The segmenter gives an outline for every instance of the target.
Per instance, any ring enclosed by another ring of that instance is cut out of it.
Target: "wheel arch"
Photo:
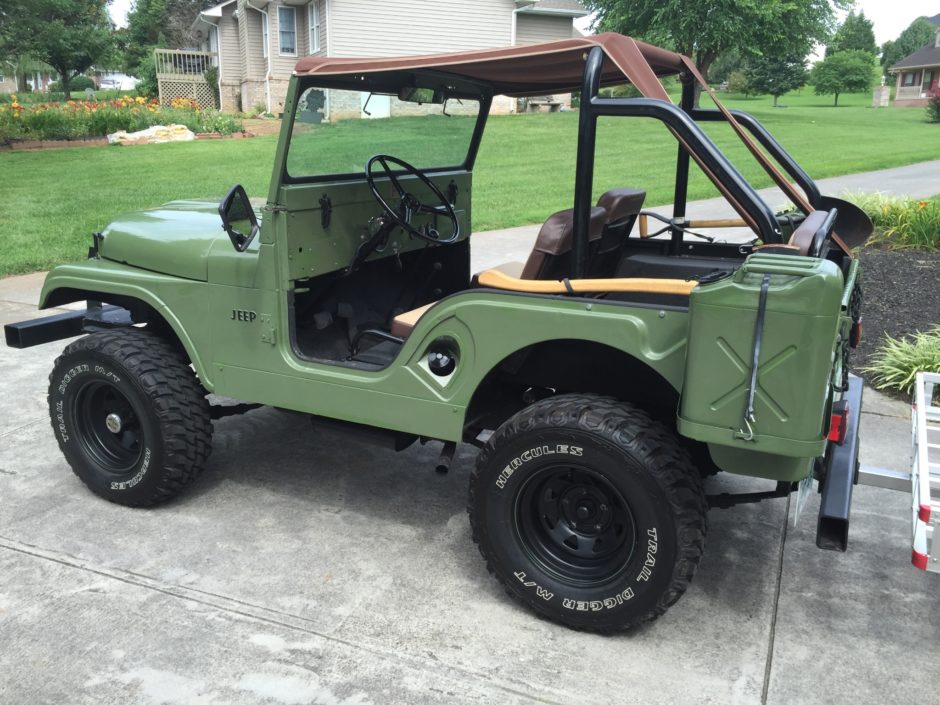
[[[481,416],[510,415],[519,409],[501,409],[500,390],[523,391],[527,389],[553,390],[558,393],[596,393],[631,402],[648,411],[656,407],[669,410],[673,425],[680,390],[660,371],[647,362],[628,352],[605,343],[579,338],[560,338],[537,342],[522,347],[506,356],[490,369],[479,382],[471,398],[466,417],[468,428]]]
[[[209,380],[208,370],[203,363],[194,343],[179,320],[168,306],[151,293],[144,290],[127,293],[108,291],[104,288],[90,288],[71,286],[59,286],[43,291],[39,308],[44,309],[87,300],[118,306],[130,312],[132,321],[136,324],[145,324],[179,350],[194,367],[201,382],[208,391],[212,391],[212,386]]]
[[[483,429],[494,429],[528,404],[555,393],[587,393],[610,397],[633,404],[671,429],[704,474],[712,474],[720,470],[712,459],[707,445],[678,433],[677,420],[682,381],[671,379],[647,361],[620,348],[593,340],[574,338],[563,338],[543,341],[527,345],[506,356],[490,369],[477,385],[469,403],[465,417],[464,440],[473,440]],[[528,399],[522,398],[526,390],[530,390]]]

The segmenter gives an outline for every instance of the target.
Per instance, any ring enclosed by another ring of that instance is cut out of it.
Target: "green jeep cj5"
[[[822,492],[817,544],[845,551],[857,458],[861,384],[847,373],[847,356],[860,334],[860,271],[851,251],[871,233],[871,223],[856,207],[825,195],[756,119],[744,112],[694,108],[695,91],[708,88],[688,58],[617,34],[605,34],[538,45],[444,55],[378,59],[303,58],[293,71],[267,202],[256,210],[238,185],[221,202],[179,201],[124,216],[94,236],[87,261],[56,267],[44,281],[40,309],[87,300],[86,310],[6,326],[7,345],[23,348],[88,332],[63,350],[50,376],[49,403],[53,432],[74,473],[95,493],[120,505],[149,506],[171,498],[199,474],[211,452],[212,418],[226,411],[209,405],[207,392],[244,401],[229,412],[264,404],[310,415],[404,448],[419,439],[441,441],[445,469],[459,441],[480,446],[468,501],[473,536],[490,569],[514,597],[544,616],[575,628],[604,631],[627,628],[661,615],[686,591],[703,553],[708,507],[789,495],[817,480]],[[470,263],[474,164],[493,101],[580,92],[573,204],[546,217],[528,261],[472,273]],[[634,172],[620,187],[596,194],[593,175],[598,121],[660,121],[679,144],[661,158],[676,161],[675,199],[671,218],[642,212],[645,193]],[[780,215],[765,203],[699,126],[703,121],[727,121],[794,204]],[[726,198],[748,235],[733,244],[691,233],[717,223],[690,220],[685,208],[691,159]],[[706,496],[701,478],[720,471],[764,478],[776,489],[742,495]],[[389,114],[351,141],[334,123],[364,103]],[[642,97],[602,98],[602,87],[631,83]],[[679,106],[672,102],[658,79],[676,75],[683,86]],[[664,227],[651,233],[648,219],[659,217]]]

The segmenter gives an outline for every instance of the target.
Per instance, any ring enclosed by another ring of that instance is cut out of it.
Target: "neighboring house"
[[[888,71],[898,77],[894,106],[925,106],[931,96],[940,95],[938,80],[940,76],[940,14],[928,18],[937,28],[934,41],[893,65]]]
[[[45,91],[50,83],[56,79],[56,73],[41,62],[27,60],[26,74],[25,81],[30,91]],[[17,66],[14,61],[2,60],[0,64],[0,93],[14,93],[18,90],[16,78]]]
[[[308,55],[343,57],[425,54],[520,45],[580,36],[572,22],[589,12],[575,0],[228,0],[200,13],[193,27],[202,38],[201,50],[218,53],[219,91],[222,110],[250,110],[258,105],[275,114],[282,111],[290,74],[299,58]],[[502,99],[494,102],[494,112],[514,111],[516,102]],[[341,117],[338,106],[334,106],[334,117]]]

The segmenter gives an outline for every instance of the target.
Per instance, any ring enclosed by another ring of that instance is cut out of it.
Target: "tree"
[[[773,104],[776,108],[780,96],[805,84],[808,74],[806,67],[806,60],[803,55],[794,54],[778,56],[768,55],[753,58],[749,63],[745,71],[750,91],[754,93],[765,93],[773,96]]]
[[[814,66],[810,75],[810,80],[817,95],[834,94],[834,105],[838,106],[838,98],[841,93],[855,93],[867,91],[871,86],[874,77],[873,73],[874,57],[865,50],[847,50],[832,54]]]
[[[715,59],[723,53],[736,49],[742,56],[759,55],[764,47],[774,47],[775,51],[808,54],[814,43],[827,39],[834,25],[834,8],[843,8],[851,4],[850,0],[695,0],[589,0],[589,8],[597,12],[596,26],[604,30],[616,31],[671,48],[692,58],[706,78]]]
[[[714,61],[709,69],[709,80],[716,84],[722,83],[728,80],[731,74],[744,68],[744,62],[739,53],[735,49],[721,54]]]
[[[192,25],[200,11],[216,4],[218,0],[137,0],[127,16],[128,26],[122,33],[121,42],[123,46],[124,70],[129,73],[140,77],[142,62],[146,66],[145,58],[151,55],[154,47],[185,48],[193,43]]]
[[[884,75],[888,76],[888,70],[896,63],[925,46],[934,42],[937,28],[925,17],[918,17],[894,40],[888,40],[882,47],[882,55],[880,61]]]
[[[98,61],[107,58],[113,47],[111,22],[106,10],[107,0],[4,0],[0,17],[0,54],[18,56],[28,55],[49,65],[58,73],[66,99],[70,99],[70,83],[72,79],[86,71]]]
[[[878,50],[874,35],[872,22],[866,18],[862,10],[857,16],[854,11],[850,11],[842,25],[836,31],[826,48],[826,58],[841,51],[854,50],[860,50],[868,52],[873,56],[877,56]]]

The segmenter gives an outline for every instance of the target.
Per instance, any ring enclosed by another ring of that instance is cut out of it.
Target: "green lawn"
[[[0,220],[5,226],[5,246],[0,253],[0,275],[32,271],[84,256],[92,231],[99,230],[119,213],[179,198],[222,196],[234,181],[243,183],[252,197],[266,196],[277,138],[261,137],[247,140],[223,140],[136,147],[80,148],[22,153],[0,153]],[[814,96],[806,89],[799,95],[784,96],[780,103],[790,107],[773,109],[770,98],[748,99],[730,97],[727,104],[753,112],[815,178],[876,169],[940,158],[940,127],[925,123],[923,109],[870,109],[868,95],[841,95],[839,108],[831,108],[832,96]],[[482,230],[542,221],[552,211],[571,206],[578,116],[574,113],[495,117],[490,120],[474,174],[474,230]],[[635,119],[606,119],[601,121],[596,172],[596,192],[615,186],[642,187],[649,192],[647,205],[670,202],[676,149],[673,139],[659,123]],[[708,131],[757,188],[771,184],[725,125],[708,125]],[[329,131],[377,130],[381,121],[350,122],[321,128],[324,151],[348,140],[329,140]],[[718,195],[699,173],[690,182],[690,199]]]

